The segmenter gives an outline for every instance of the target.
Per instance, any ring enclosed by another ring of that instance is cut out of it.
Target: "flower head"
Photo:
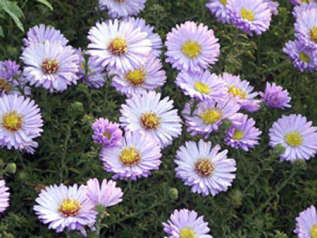
[[[110,122],[108,119],[104,118],[99,118],[92,124],[92,128],[94,132],[94,133],[92,137],[95,143],[102,145],[105,147],[115,147],[120,145],[122,137],[122,132],[120,128],[119,129],[119,124]]]
[[[181,119],[178,115],[176,109],[173,109],[173,101],[166,97],[161,100],[161,94],[151,91],[149,92],[135,95],[131,98],[126,100],[126,104],[123,104],[120,111],[121,113],[120,121],[122,126],[124,127],[126,131],[135,131],[139,130],[143,132],[151,137],[159,143],[162,147],[166,147],[168,145],[172,143],[173,139],[180,135],[182,130]]]
[[[113,70],[109,73],[115,76],[112,79],[112,84],[116,89],[124,94],[129,97],[131,97],[138,93],[143,93],[147,91],[155,90],[157,88],[161,87],[165,84],[166,80],[166,74],[162,67],[161,60],[151,54],[147,58],[146,63],[132,70],[123,73],[119,71]]]
[[[212,238],[212,236],[208,234],[210,230],[208,227],[208,223],[203,221],[203,216],[198,217],[198,216],[197,212],[188,210],[186,209],[183,209],[179,210],[174,210],[174,211],[167,223],[163,223],[164,229],[164,230],[168,235],[169,236],[164,238],[194,238],[198,237],[205,238]]]
[[[272,14],[270,9],[266,1],[260,0],[228,0],[227,7],[230,16],[232,21],[236,26],[238,28],[246,32],[251,36],[255,33],[255,34],[259,35],[269,29]]]
[[[76,230],[81,231],[83,235],[86,235],[85,226],[92,227],[96,221],[96,217],[97,213],[94,209],[94,204],[90,202],[90,201],[86,195],[86,190],[85,186],[80,186],[79,188],[77,184],[68,187],[62,184],[60,185],[53,185],[49,186],[42,190],[36,200],[37,206],[36,204],[33,208],[36,214],[39,218],[44,224],[48,224],[48,228],[56,230],[56,232],[61,232],[65,230],[69,231]]]
[[[115,174],[113,177],[115,179],[130,179],[135,180],[141,177],[146,177],[150,175],[152,170],[158,170],[161,163],[161,150],[159,144],[149,136],[139,131],[125,133],[125,137],[122,139],[121,146],[117,147],[106,147],[102,149],[100,159],[103,161],[105,170]]]
[[[306,46],[310,48],[317,49],[317,9],[316,5],[310,5],[313,7],[303,10],[301,10],[296,19],[295,26],[296,38],[302,43]]]
[[[296,219],[296,228],[294,231],[294,233],[296,233],[298,237],[299,238],[316,238],[317,236],[317,214],[316,209],[313,205],[308,208],[300,213],[298,217]]]
[[[108,14],[111,18],[115,18],[131,16],[137,15],[138,13],[144,9],[146,0],[99,0],[99,8],[102,10],[108,9]]]
[[[317,150],[317,128],[312,126],[312,121],[307,121],[306,117],[300,115],[292,114],[288,116],[282,116],[278,121],[274,122],[272,127],[269,131],[270,141],[270,146],[274,147],[280,144],[285,148],[285,152],[280,155],[281,161],[289,161],[293,162],[298,159],[308,160],[316,154]]]
[[[14,95],[5,95],[0,98],[0,146],[9,148],[7,149],[25,150],[30,153],[34,153],[34,148],[38,148],[38,143],[34,141],[35,138],[40,136],[42,132],[43,121],[41,116],[39,107],[35,103],[34,101],[29,98],[26,98],[22,96]]]
[[[236,164],[235,160],[227,158],[227,150],[219,152],[221,148],[218,144],[213,148],[211,142],[205,142],[201,139],[197,144],[193,141],[186,142],[185,145],[180,147],[177,152],[175,163],[177,164],[176,170],[176,177],[184,181],[185,185],[191,186],[191,191],[206,196],[210,194],[213,196],[217,195],[220,191],[226,191],[231,186],[232,182],[235,178]]]
[[[230,23],[231,21],[230,15],[229,15],[227,7],[227,0],[209,0],[206,5],[206,6],[210,11],[217,19],[219,21],[223,23]]]
[[[254,148],[254,146],[258,144],[259,138],[259,137],[262,133],[259,129],[255,127],[255,123],[254,119],[250,118],[249,119],[247,115],[242,115],[240,118],[240,125],[235,125],[234,123],[228,131],[227,130],[225,141],[228,145],[234,148],[241,148],[245,151],[249,151],[249,148]]]
[[[0,214],[4,212],[7,209],[9,205],[9,201],[10,193],[8,192],[9,188],[7,186],[6,188],[5,180],[0,180]]]
[[[261,96],[263,101],[267,104],[266,105],[272,108],[279,108],[283,109],[286,108],[290,108],[291,106],[289,103],[291,99],[289,96],[288,91],[283,89],[281,86],[278,86],[274,83],[270,84],[268,81],[266,85],[265,91],[264,93],[260,93]]]
[[[197,25],[196,22],[188,21],[184,23],[173,28],[171,32],[167,34],[166,44],[167,48],[166,57],[167,57],[166,62],[171,63],[173,68],[180,70],[196,72],[202,70],[207,69],[208,65],[212,65],[218,60],[217,58],[220,54],[220,46],[217,39],[214,35],[213,30],[209,30],[208,27],[202,24]]]
[[[37,87],[43,87],[51,92],[57,91],[61,92],[67,89],[68,86],[72,84],[76,84],[78,79],[77,73],[79,70],[79,56],[73,48],[69,46],[64,46],[58,42],[45,41],[43,44],[33,44],[23,50],[22,57],[21,57],[25,65],[24,71],[23,73],[29,83]]]
[[[115,19],[100,23],[90,29],[88,37],[90,41],[88,53],[96,59],[96,62],[105,68],[114,69],[123,72],[131,70],[145,63],[146,59],[152,48],[151,41],[147,38],[148,34],[139,28],[136,28],[132,23]]]
[[[207,69],[206,71],[193,73],[189,72],[180,72],[177,76],[176,81],[176,85],[183,90],[185,94],[200,101],[207,99],[211,99],[215,100],[225,98],[227,90],[225,85],[223,81],[218,78],[216,74],[211,74]]]
[[[107,181],[106,179],[103,180],[101,184],[99,184],[99,182],[97,178],[93,178],[95,179],[90,179],[87,181],[86,188],[87,196],[89,199],[95,206],[100,205],[107,207],[113,206],[121,202],[122,200],[123,193],[121,189],[122,188],[116,187],[116,182],[111,180]]]

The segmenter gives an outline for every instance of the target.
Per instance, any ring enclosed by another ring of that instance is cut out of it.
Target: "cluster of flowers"
[[[295,41],[288,41],[283,49],[284,53],[286,53],[292,60],[294,65],[298,70],[303,71],[313,71],[317,69],[317,3],[313,0],[306,1],[300,0],[290,0],[295,6],[293,10],[293,15],[295,19]]]
[[[206,5],[206,6],[210,11],[220,22],[230,24],[234,24],[238,28],[246,32],[251,36],[254,34],[259,35],[268,30],[270,25],[272,15],[277,15],[279,3],[274,1],[268,0],[209,0]]]
[[[159,35],[142,19],[127,16],[137,14],[144,6],[145,1],[100,1],[101,8],[107,8],[111,17],[126,17],[120,20],[116,19],[97,23],[88,33],[89,44],[87,50],[74,49],[60,31],[43,25],[33,27],[27,32],[21,59],[25,65],[22,74],[16,62],[6,61],[0,63],[0,146],[33,153],[38,144],[33,140],[41,135],[43,123],[39,108],[31,98],[20,95],[30,93],[26,84],[37,87],[42,87],[52,92],[62,92],[79,81],[86,83],[93,87],[98,88],[103,86],[108,75],[112,77],[112,86],[127,97],[126,102],[121,106],[119,124],[111,122],[105,118],[100,118],[93,123],[93,140],[102,146],[100,157],[106,171],[114,174],[113,179],[136,179],[149,176],[153,170],[158,170],[161,163],[161,151],[182,134],[182,120],[169,97],[162,98],[155,90],[165,85],[166,77],[159,57],[163,43]],[[261,132],[255,125],[255,120],[242,113],[243,110],[250,113],[258,111],[263,103],[272,108],[286,109],[291,107],[288,92],[274,83],[267,83],[265,91],[259,93],[245,80],[225,72],[221,75],[210,73],[209,69],[216,63],[220,54],[220,45],[212,30],[202,24],[188,21],[175,27],[167,35],[166,44],[166,62],[179,71],[175,83],[191,100],[185,104],[182,114],[188,132],[193,136],[200,135],[207,139],[226,124],[224,142],[231,147],[247,151],[259,143]],[[112,181],[103,181],[101,188],[98,181],[94,179],[81,186],[75,185],[68,187],[64,185],[49,186],[40,193],[34,210],[42,222],[58,232],[65,230],[79,230],[85,235],[84,225],[93,229],[96,219],[96,203],[107,207],[121,202],[122,193]],[[178,149],[176,157],[176,175],[195,193],[214,196],[230,187],[235,178],[236,166],[235,160],[227,157],[228,151],[201,139],[197,142],[188,141]],[[282,160],[310,159],[317,151],[317,128],[303,116],[293,114],[280,118],[269,131],[271,147],[281,146],[286,149],[280,156]],[[225,1],[210,1],[209,5],[210,9],[218,9],[215,13],[218,18],[225,22],[231,22],[250,33],[260,34],[268,28],[272,13],[276,12],[276,4],[266,0],[231,0]],[[168,223],[164,223],[164,230],[172,237],[192,237],[205,235],[210,231],[202,217],[198,217],[196,212],[184,209],[174,211]],[[8,204],[8,191],[2,181],[0,193],[5,208]]]

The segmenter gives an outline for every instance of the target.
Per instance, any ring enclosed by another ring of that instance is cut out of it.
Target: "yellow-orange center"
[[[12,87],[12,86],[8,81],[4,79],[0,79],[0,93],[4,92],[7,93],[11,91]]]
[[[184,43],[181,49],[182,52],[189,58],[193,59],[197,57],[197,56],[201,54],[201,47],[199,43],[192,41],[188,41]]]
[[[207,159],[199,159],[195,164],[195,169],[198,174],[203,177],[207,177],[211,175],[213,173],[214,169],[214,167],[211,161]]]
[[[47,59],[44,61],[43,62],[41,66],[44,73],[49,74],[53,74],[57,72],[59,68],[59,65],[56,59],[49,60]]]
[[[227,0],[220,0],[220,2],[224,5],[228,4],[227,3]]]
[[[302,144],[303,140],[302,136],[297,132],[295,131],[296,132],[292,132],[285,135],[285,140],[288,145],[292,147],[296,147]]]
[[[140,162],[141,158],[139,152],[133,147],[125,147],[121,152],[120,157],[120,161],[126,166],[132,166],[136,165]]]
[[[22,120],[22,116],[18,114],[16,113],[18,112],[12,111],[14,112],[10,112],[4,115],[2,119],[2,126],[8,130],[12,132],[18,131],[18,130],[22,128],[22,124],[23,124]]]
[[[205,124],[213,124],[220,120],[222,117],[222,112],[215,109],[211,109],[201,114],[199,114],[199,116]]]
[[[234,97],[238,97],[237,96],[241,98],[242,99],[246,99],[247,97],[247,92],[242,89],[238,88],[235,88],[233,84],[228,88],[228,93],[232,94]]]
[[[308,56],[309,55],[303,52],[300,52],[299,55],[300,60],[306,63],[309,63],[310,61],[310,57]]]
[[[125,40],[126,39],[120,38],[115,38],[115,39],[111,41],[108,47],[108,50],[114,55],[120,56],[121,55],[125,54],[127,51],[127,44]]]
[[[79,211],[80,211],[81,207],[80,203],[76,200],[69,198],[65,199],[64,199],[62,203],[60,205],[58,209],[61,214],[65,217],[74,216],[78,215]]]
[[[254,14],[253,12],[248,9],[243,7],[240,12],[243,19],[250,21],[253,21],[255,19]]]
[[[160,124],[160,120],[158,116],[154,113],[150,112],[152,113],[144,113],[141,117],[141,126],[146,129],[154,129],[158,128],[159,124]]]
[[[106,130],[103,134],[103,136],[107,137],[109,141],[111,138],[111,133],[107,131]]]
[[[194,85],[195,90],[203,94],[209,94],[211,91],[209,87],[205,83],[201,82],[196,82]]]
[[[310,29],[309,33],[311,40],[315,43],[317,43],[317,27],[315,26],[314,26]]]
[[[317,238],[317,224],[313,224],[311,229],[310,232],[312,238]]]
[[[143,84],[144,83],[146,74],[145,73],[143,69],[138,69],[133,71],[132,71],[126,74],[125,77],[133,86],[139,86]]]
[[[183,228],[182,230],[181,228],[180,234],[180,238],[196,238],[196,236],[194,232],[191,228]]]
[[[239,130],[235,130],[233,137],[233,139],[238,140],[242,139],[244,136],[244,135],[243,131]]]

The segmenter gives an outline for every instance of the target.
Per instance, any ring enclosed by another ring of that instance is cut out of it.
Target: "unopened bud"
[[[281,144],[279,144],[275,146],[273,150],[274,154],[279,155],[283,154],[285,151],[285,147]]]
[[[177,200],[179,197],[179,193],[177,189],[178,188],[170,188],[169,191],[169,197],[174,200]]]
[[[5,171],[9,172],[10,173],[15,174],[16,172],[16,164],[14,163],[9,163],[6,167]]]
[[[241,206],[242,205],[243,195],[241,191],[237,189],[236,189],[232,191],[231,194],[231,199],[233,207],[237,208]]]

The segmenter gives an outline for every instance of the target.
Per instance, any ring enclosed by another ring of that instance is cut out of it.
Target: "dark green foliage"
[[[109,208],[102,223],[101,237],[115,238],[127,238],[164,237],[161,222],[166,221],[175,208],[193,209],[205,216],[211,229],[211,234],[216,238],[279,238],[294,237],[295,219],[298,213],[317,201],[317,159],[293,164],[279,162],[276,155],[268,146],[269,139],[267,133],[273,122],[283,114],[298,113],[305,115],[317,125],[317,89],[316,74],[298,72],[282,52],[282,48],[286,41],[293,38],[293,18],[291,14],[292,7],[286,0],[281,3],[280,14],[274,17],[269,31],[258,37],[251,38],[232,26],[219,23],[213,18],[205,7],[205,0],[148,0],[146,8],[141,15],[149,23],[155,26],[156,31],[165,39],[166,35],[175,24],[190,20],[206,24],[213,29],[221,44],[221,54],[219,62],[211,70],[216,73],[228,72],[241,75],[259,90],[264,90],[266,81],[275,82],[288,89],[292,97],[292,109],[285,111],[272,110],[265,108],[251,116],[257,120],[257,125],[263,132],[261,143],[256,149],[248,153],[238,150],[230,149],[230,157],[235,158],[238,165],[237,178],[230,190],[215,197],[204,197],[190,192],[190,188],[183,185],[181,181],[175,178],[174,161],[176,150],[187,140],[200,138],[192,138],[186,132],[164,151],[163,162],[159,170],[147,179],[141,179],[136,182],[128,181],[118,181],[119,186],[124,190],[124,200],[120,205]],[[33,156],[3,149],[0,153],[2,174],[8,183],[12,194],[10,208],[4,213],[0,223],[0,237],[36,238],[65,237],[65,233],[58,235],[39,222],[32,209],[38,193],[43,186],[56,183],[85,183],[90,177],[111,178],[111,174],[105,172],[98,158],[100,148],[92,143],[90,125],[95,118],[106,117],[114,121],[118,120],[120,106],[124,101],[124,97],[118,94],[107,80],[106,86],[99,90],[93,90],[82,84],[71,88],[62,94],[51,94],[41,89],[33,89],[32,96],[41,108],[45,122],[44,133],[38,140],[40,146]],[[97,0],[50,0],[54,11],[36,1],[22,0],[18,2],[24,14],[23,25],[26,30],[32,26],[42,23],[52,25],[62,31],[74,47],[85,48],[88,42],[86,36],[88,31],[96,22],[107,18],[106,13],[96,12]],[[24,33],[19,30],[12,19],[0,18],[4,36],[1,40],[0,49],[1,60],[10,59],[19,60]],[[174,83],[177,72],[165,64],[169,83],[161,90],[164,96],[170,95],[180,111],[184,105],[184,96]],[[215,143],[219,143],[226,148],[221,137],[217,134],[208,138]],[[12,167],[6,168],[9,163],[16,163],[16,174]],[[71,237],[81,237],[76,232]]]

